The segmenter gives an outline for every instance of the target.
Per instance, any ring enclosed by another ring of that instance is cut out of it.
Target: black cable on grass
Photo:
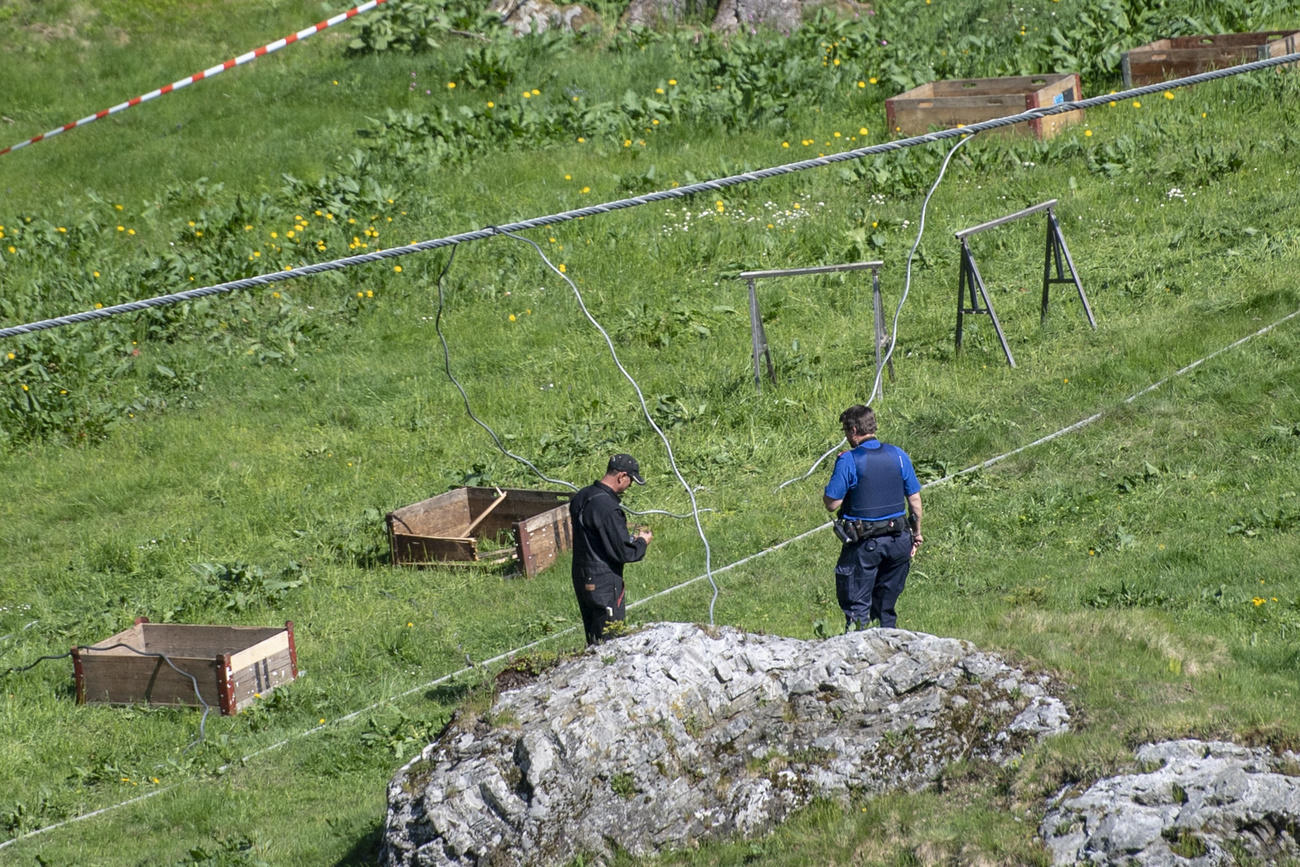
[[[200,720],[198,737],[183,749],[187,752],[205,739],[205,726],[210,707],[201,694],[197,680],[192,674],[177,667],[165,653],[142,651],[125,643],[119,642],[110,645],[77,645],[71,651],[60,654],[40,656],[28,665],[12,667],[0,674],[0,679],[30,670],[45,661],[62,659],[71,657],[74,651],[104,651],[123,648],[143,657],[160,659],[176,672],[189,680],[193,687],[196,698],[203,709]]]
[[[458,245],[453,247],[437,279],[437,310],[435,318],[435,328],[442,347],[446,375],[461,395],[468,416],[488,433],[499,450],[505,455],[529,468],[544,481],[565,486],[574,491],[578,490],[577,486],[565,481],[549,477],[543,473],[533,464],[526,459],[509,451],[504,445],[494,430],[474,414],[467,393],[452,372],[448,344],[441,327],[441,322],[445,307],[443,284],[446,275],[455,257]]]

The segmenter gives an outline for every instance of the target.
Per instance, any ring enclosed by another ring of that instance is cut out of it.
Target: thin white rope
[[[928,205],[944,176],[950,161],[958,148],[973,138],[973,134],[962,138],[948,151],[935,180],[925,197],[921,208],[917,235],[906,262],[904,286],[893,319],[888,350],[876,372],[871,394],[866,405],[871,406],[880,391],[883,371],[890,361],[897,343],[897,335],[899,319],[910,290],[913,259],[923,236]],[[806,473],[798,477],[790,479],[777,486],[775,490],[780,490],[791,484],[806,480],[826,458],[847,443],[846,437],[842,439],[819,457]]]
[[[714,611],[719,589],[712,576],[711,559],[711,548],[700,519],[700,511],[693,489],[684,478],[677,463],[669,440],[652,415],[640,386],[621,362],[611,337],[587,307],[579,289],[566,273],[555,266],[546,255],[540,245],[528,238],[503,230],[498,230],[502,234],[533,247],[547,267],[565,282],[571,289],[583,314],[602,336],[615,364],[634,389],[646,420],[663,443],[672,471],[688,496],[697,532],[704,546],[706,574],[713,588],[713,594],[709,607],[709,624],[714,626]]]

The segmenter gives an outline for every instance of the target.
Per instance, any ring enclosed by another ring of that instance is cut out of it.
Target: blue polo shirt
[[[830,479],[824,491],[825,496],[833,500],[844,500],[848,497],[850,490],[858,484],[858,472],[854,452],[861,450],[873,452],[884,450],[883,454],[874,457],[887,457],[891,464],[897,464],[905,497],[917,493],[922,489],[909,457],[902,449],[871,437],[852,450],[844,452],[838,456]],[[906,509],[888,514],[876,515],[857,515],[844,513],[842,517],[873,521],[901,517],[906,513]]]

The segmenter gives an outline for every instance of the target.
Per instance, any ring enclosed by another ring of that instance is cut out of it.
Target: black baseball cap
[[[644,485],[645,481],[641,475],[638,462],[630,454],[620,453],[611,457],[606,471],[611,473],[626,472],[637,485]]]

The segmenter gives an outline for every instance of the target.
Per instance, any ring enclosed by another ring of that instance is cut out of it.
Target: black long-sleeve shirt
[[[645,556],[647,545],[645,539],[631,537],[618,495],[606,485],[598,481],[577,492],[570,501],[569,508],[573,526],[574,537],[573,578],[594,578],[611,575],[622,577],[624,564],[641,560]]]

